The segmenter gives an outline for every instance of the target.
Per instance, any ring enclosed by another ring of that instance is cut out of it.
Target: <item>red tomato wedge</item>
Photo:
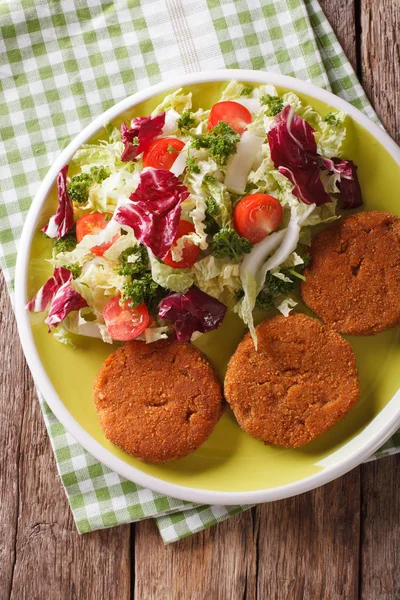
[[[143,155],[143,162],[145,167],[150,167],[167,170],[170,170],[178,155],[178,152],[182,150],[185,144],[182,140],[170,137],[160,138],[153,141]],[[177,152],[170,152],[168,148],[171,146]]]
[[[106,227],[109,220],[107,222],[106,217],[112,217],[112,214],[95,212],[91,214],[87,214],[78,219],[76,226],[76,235],[78,243],[87,235],[96,235]],[[116,240],[121,236],[118,232],[112,239],[111,241],[100,244],[91,248],[92,253],[98,256],[102,256],[106,250],[108,250]]]
[[[208,125],[209,131],[221,121],[227,122],[235,132],[241,135],[252,121],[252,116],[248,109],[236,102],[232,101],[225,101],[215,104],[212,108],[209,116]]]
[[[175,268],[186,268],[192,266],[196,261],[200,252],[200,248],[188,240],[184,245],[182,251],[182,259],[177,262],[173,260],[171,249],[162,261],[169,266]],[[176,241],[184,235],[195,232],[193,224],[188,221],[181,220],[179,224],[177,234],[174,241],[173,247]]]
[[[283,215],[283,210],[281,204],[275,197],[264,194],[252,194],[241,199],[235,207],[234,216],[234,224],[237,231],[241,236],[246,238],[252,243],[257,243],[264,239],[268,234],[276,229],[281,222]]]
[[[108,301],[103,310],[103,317],[109,333],[113,340],[122,341],[126,341],[134,339],[140,335],[148,326],[150,319],[147,307],[144,303],[136,307],[131,307],[128,300],[121,305],[120,303],[121,297],[117,296]]]

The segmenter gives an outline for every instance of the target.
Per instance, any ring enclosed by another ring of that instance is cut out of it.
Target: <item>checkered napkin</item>
[[[27,211],[41,181],[59,152],[96,116],[134,92],[174,75],[209,69],[232,68],[266,70],[296,77],[330,90],[349,101],[374,119],[374,113],[316,0],[120,0],[116,1],[90,0],[46,2],[42,0],[0,0],[0,149],[0,188],[2,195],[0,206],[0,258],[9,290],[12,295],[16,251]],[[175,541],[219,522],[249,507],[198,506],[152,492],[124,479],[101,464],[83,449],[56,419],[42,398],[41,404],[60,474],[80,533],[155,516],[161,535],[166,543]],[[400,451],[400,437],[398,433],[377,455],[383,455]]]

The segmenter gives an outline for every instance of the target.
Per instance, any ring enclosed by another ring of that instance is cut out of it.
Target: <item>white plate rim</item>
[[[36,194],[27,216],[18,248],[15,281],[15,311],[20,339],[27,362],[40,392],[57,418],[77,441],[98,460],[127,479],[156,492],[191,502],[203,504],[223,504],[227,505],[254,504],[288,498],[323,485],[344,474],[371,456],[400,427],[400,389],[365,429],[343,447],[319,463],[323,470],[310,476],[282,486],[260,490],[229,492],[199,489],[168,482],[143,472],[115,456],[98,442],[72,417],[55,390],[40,360],[33,338],[28,314],[25,309],[27,298],[26,287],[30,246],[41,209],[60,169],[66,164],[79,147],[89,139],[105,124],[136,105],[156,95],[176,88],[203,83],[227,81],[233,79],[258,84],[271,84],[309,95],[346,113],[367,130],[382,144],[400,166],[400,149],[387,133],[357,109],[346,101],[321,88],[294,78],[269,72],[233,69],[209,71],[177,76],[167,81],[163,81],[130,96],[116,104],[91,122],[60,154],[45,177]]]

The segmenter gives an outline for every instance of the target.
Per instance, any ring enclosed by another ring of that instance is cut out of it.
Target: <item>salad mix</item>
[[[275,308],[287,316],[296,304],[291,294],[307,263],[312,226],[337,219],[337,203],[347,210],[363,204],[355,164],[340,157],[342,143],[346,135],[346,115],[335,111],[323,117],[291,92],[280,95],[272,85],[254,87],[231,81],[212,110],[192,110],[192,95],[180,89],[168,95],[151,115],[138,117],[118,128],[108,123],[102,141],[82,146],[57,176],[58,208],[42,231],[55,241],[51,260],[55,272],[26,307],[32,312],[48,311],[45,322],[60,342],[72,344],[71,333],[101,338],[106,342],[141,339],[151,343],[174,332],[178,340],[187,341],[220,325],[228,308],[239,314],[257,343],[253,320],[254,307]]]

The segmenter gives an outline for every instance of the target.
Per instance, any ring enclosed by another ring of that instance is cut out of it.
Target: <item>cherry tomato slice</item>
[[[235,132],[241,135],[252,121],[252,116],[248,109],[236,102],[232,101],[225,101],[215,104],[212,108],[209,116],[208,125],[209,131],[221,121],[227,122]]]
[[[128,300],[121,305],[120,303],[121,297],[117,296],[108,301],[103,310],[103,317],[109,333],[113,340],[122,341],[126,341],[134,339],[140,335],[147,328],[150,319],[147,307],[144,303],[134,308],[130,306]]]
[[[182,259],[179,261],[173,261],[171,249],[162,261],[169,266],[175,268],[186,268],[192,266],[196,261],[200,252],[200,248],[188,240],[184,245],[182,251]],[[181,220],[179,224],[177,234],[175,238],[174,243],[180,238],[185,235],[195,231],[193,224],[188,221]]]
[[[247,239],[252,243],[257,243],[264,239],[268,234],[276,229],[281,222],[283,215],[283,210],[281,204],[275,197],[264,194],[253,194],[242,198],[236,206],[234,213],[234,221],[235,227],[239,234]]]
[[[113,214],[96,212],[91,214],[86,214],[79,218],[76,224],[76,235],[78,243],[87,235],[93,235],[97,234],[107,226],[108,221],[106,220],[106,216],[111,218]],[[102,256],[106,250],[108,250],[120,236],[118,232],[112,239],[111,241],[100,244],[91,248],[92,253],[98,256]]]
[[[170,170],[178,155],[178,152],[181,151],[185,144],[182,140],[170,137],[160,138],[153,141],[143,155],[143,162],[145,167],[150,167],[168,170]],[[168,147],[171,146],[176,152],[169,152]]]

